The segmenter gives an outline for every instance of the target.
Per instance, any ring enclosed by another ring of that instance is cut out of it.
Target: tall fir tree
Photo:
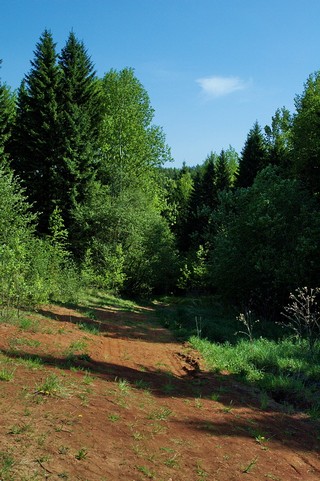
[[[267,163],[267,157],[265,140],[258,122],[255,122],[253,128],[249,131],[241,156],[239,164],[239,171],[236,185],[239,187],[248,187],[252,185],[257,173],[265,167]]]
[[[23,80],[18,93],[17,114],[11,149],[13,159],[12,166],[23,182],[26,188],[27,194],[35,209],[39,214],[38,228],[40,232],[48,232],[49,218],[54,209],[55,201],[55,194],[52,188],[55,172],[59,170],[57,163],[58,125],[58,111],[57,94],[60,78],[59,70],[56,64],[57,57],[52,36],[49,31],[45,30],[36,46],[30,72]]]
[[[230,171],[228,166],[228,162],[226,154],[224,150],[222,150],[216,162],[216,180],[215,184],[217,192],[229,189],[231,186],[231,180]]]
[[[71,224],[72,211],[77,204],[84,202],[88,194],[97,169],[98,138],[100,125],[99,90],[93,64],[83,43],[78,40],[73,32],[71,32],[64,47],[59,56],[59,65],[61,73],[58,98],[59,110],[59,142],[58,155],[61,169],[55,173],[55,184],[60,207],[67,227]]]
[[[201,188],[202,204],[209,207],[212,211],[216,207],[217,203],[216,175],[217,174],[216,169],[217,156],[215,153],[211,152],[208,156],[204,163],[202,180],[201,184]]]

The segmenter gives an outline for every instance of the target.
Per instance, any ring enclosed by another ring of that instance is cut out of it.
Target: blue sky
[[[15,89],[29,69],[36,43],[45,28],[51,29],[58,51],[63,47],[71,29],[84,42],[100,77],[112,68],[133,67],[137,76],[149,94],[155,113],[154,123],[162,126],[175,161],[173,165],[180,166],[184,160],[189,166],[202,163],[211,151],[219,152],[230,144],[240,153],[248,133],[256,120],[263,126],[269,124],[276,108],[285,106],[294,112],[294,96],[303,92],[303,85],[309,75],[320,68],[320,0],[15,0],[1,0],[0,35],[0,57],[3,61],[0,78]]]

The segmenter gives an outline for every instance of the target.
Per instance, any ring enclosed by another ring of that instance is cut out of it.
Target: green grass
[[[54,374],[50,374],[44,380],[41,384],[37,385],[35,393],[47,396],[53,396],[60,395],[63,391],[63,389],[60,378],[56,375]]]
[[[6,381],[8,382],[13,380],[14,376],[14,372],[13,370],[9,370],[5,368],[1,368],[3,369],[0,369],[0,381]]]
[[[11,473],[12,473],[12,469],[15,465],[15,461],[13,457],[9,452],[1,451],[0,452],[0,472],[1,480],[4,481],[8,481],[13,479]]]
[[[266,395],[283,404],[286,409],[296,408],[309,412],[312,417],[320,418],[320,413],[317,395],[320,378],[320,341],[316,344],[313,354],[309,349],[306,341],[298,341],[294,338],[289,337],[289,333],[273,322],[264,322],[254,323],[253,338],[252,343],[245,334],[238,334],[245,329],[237,319],[240,313],[223,307],[217,298],[170,298],[161,300],[168,304],[168,308],[159,310],[159,316],[163,324],[174,332],[178,339],[189,340],[194,348],[201,352],[209,369],[216,372],[227,371],[234,375],[237,379],[261,389],[264,397],[261,402],[261,409],[267,407]],[[201,317],[201,332],[199,332],[199,321]]]
[[[82,322],[78,324],[79,329],[91,334],[98,335],[100,334],[100,330],[98,326],[86,322]]]
[[[279,402],[290,404],[298,408],[310,408],[315,404],[320,377],[320,365],[315,362],[316,357],[309,352],[304,342],[297,342],[292,339],[286,339],[275,341],[264,339],[259,339],[252,342],[243,339],[234,345],[229,343],[219,344],[197,338],[193,335],[190,339],[192,346],[201,352],[209,368],[220,371],[226,370],[233,374],[239,379],[259,388]],[[320,353],[320,345],[318,345],[318,360]]]

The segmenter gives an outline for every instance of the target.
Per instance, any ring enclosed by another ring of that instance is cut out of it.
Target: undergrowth
[[[314,418],[320,418],[320,403],[318,396],[320,381],[320,342],[316,342],[312,352],[308,347],[308,342],[302,339],[298,339],[272,322],[260,322],[255,327],[254,337],[250,338],[243,333],[239,332],[239,320],[238,314],[230,309],[225,309],[216,299],[174,299],[160,314],[163,324],[174,332],[179,340],[188,340],[194,348],[201,353],[209,369],[218,372],[227,371],[237,379],[258,388],[278,402],[283,404],[288,410],[298,409],[306,411]]]

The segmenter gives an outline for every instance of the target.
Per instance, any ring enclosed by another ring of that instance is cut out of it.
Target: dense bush
[[[221,199],[221,204],[215,216],[218,230],[214,240],[214,247],[211,259],[211,281],[225,298],[239,305],[249,305],[261,311],[265,309],[270,316],[274,310],[278,311],[288,298],[290,290],[300,285],[315,285],[320,266],[320,215],[316,201],[308,192],[304,190],[297,180],[283,178],[278,169],[269,166],[258,174],[252,187],[226,193]]]

